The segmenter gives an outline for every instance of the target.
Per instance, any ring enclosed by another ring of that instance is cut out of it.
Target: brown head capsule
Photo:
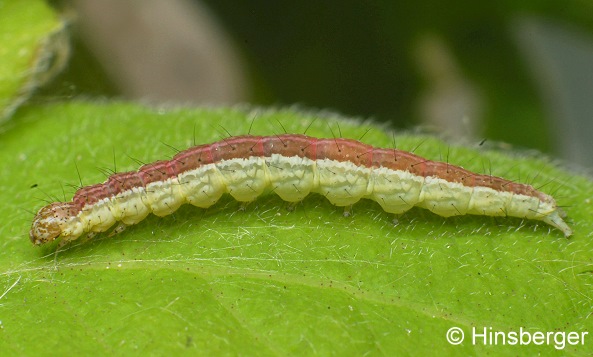
[[[72,202],[67,203],[63,202],[55,202],[40,209],[34,219],[30,231],[30,239],[34,244],[38,245],[53,241],[63,233],[65,225],[72,217],[76,215],[74,206]]]

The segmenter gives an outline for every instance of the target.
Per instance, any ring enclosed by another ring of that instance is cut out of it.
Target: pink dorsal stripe
[[[385,167],[394,170],[406,171],[422,177],[436,177],[451,182],[456,182],[469,187],[481,186],[504,192],[510,192],[534,197],[543,198],[540,193],[531,186],[488,175],[480,175],[451,164],[429,160],[405,151],[394,149],[377,148],[355,140],[342,138],[322,139],[296,134],[286,134],[274,136],[240,136],[228,138],[208,145],[199,145],[180,152],[168,161],[159,161],[143,166],[136,172],[113,173],[105,183],[80,188],[75,194],[73,200],[78,210],[126,190],[175,177],[184,172],[209,164],[231,159],[255,157],[269,157],[275,153],[287,157],[298,156],[313,160],[328,159],[338,161],[348,161],[360,166],[372,168]]]

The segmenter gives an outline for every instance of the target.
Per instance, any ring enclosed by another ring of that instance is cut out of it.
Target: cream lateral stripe
[[[78,190],[71,202],[56,202],[42,208],[35,217],[30,232],[30,238],[34,244],[43,244],[61,237],[63,242],[69,242],[86,233],[106,231],[118,221],[126,225],[136,224],[152,213],[158,216],[170,215],[185,203],[204,208],[214,205],[226,192],[240,202],[249,202],[271,190],[287,202],[301,202],[310,192],[322,194],[335,206],[349,206],[364,198],[375,200],[388,213],[401,214],[415,206],[422,207],[444,217],[469,214],[492,216],[510,216],[542,221],[561,230],[567,237],[572,234],[553,198],[527,185],[515,183],[501,178],[477,174],[447,163],[431,161],[402,150],[375,148],[351,139],[318,139],[302,135],[288,134],[268,137],[248,136],[232,137],[213,144],[196,146],[181,152],[170,161],[160,161],[142,166],[138,171],[113,174],[105,183],[84,187]]]

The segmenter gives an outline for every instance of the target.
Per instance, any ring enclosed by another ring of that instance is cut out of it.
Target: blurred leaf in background
[[[587,33],[588,41],[577,45],[593,51],[593,3],[580,1],[477,2],[458,0],[453,2],[431,1],[410,2],[394,1],[358,2],[354,1],[298,2],[293,3],[254,1],[237,4],[231,1],[206,1],[233,35],[260,80],[256,98],[267,103],[299,101],[315,106],[332,107],[352,115],[373,116],[380,121],[388,121],[397,127],[405,127],[411,124],[429,124],[454,136],[492,139],[549,152],[553,150],[560,151],[559,142],[575,141],[560,135],[570,119],[558,112],[550,113],[543,100],[542,88],[550,85],[550,79],[540,70],[550,53],[540,53],[540,63],[526,61],[526,40],[543,41],[550,36],[546,33],[523,25],[544,20]],[[593,87],[593,61],[582,61],[568,70],[577,71],[576,78],[587,78]],[[590,105],[586,97],[575,105]],[[576,30],[573,36],[581,36]]]
[[[8,119],[17,107],[29,98],[36,89],[51,79],[63,68],[67,61],[69,52],[69,44],[64,22],[60,20],[44,2],[6,1],[0,1],[0,123]]]
[[[462,0],[450,2],[429,1],[413,2],[379,1],[270,2],[266,1],[153,1],[137,2],[76,0],[72,2],[78,14],[75,54],[71,68],[58,87],[68,83],[86,92],[171,102],[218,103],[248,102],[267,105],[299,103],[309,107],[331,108],[348,115],[373,118],[399,128],[421,125],[450,136],[468,138],[477,142],[485,138],[552,153],[593,166],[593,158],[575,153],[586,152],[592,128],[583,126],[593,111],[585,94],[593,86],[592,65],[586,56],[593,51],[593,3],[575,0],[562,2],[550,1],[501,2],[479,3]],[[564,47],[552,46],[550,33],[561,32],[574,41],[559,41]],[[551,60],[561,53],[574,53],[575,61]],[[89,74],[107,74],[89,80]],[[572,92],[566,88],[580,88]]]

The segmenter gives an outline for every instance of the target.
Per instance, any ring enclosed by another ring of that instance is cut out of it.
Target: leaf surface
[[[507,331],[522,328],[532,331],[592,331],[593,283],[592,205],[593,185],[587,178],[562,171],[541,157],[451,145],[431,136],[403,132],[393,137],[378,127],[326,113],[308,112],[296,109],[266,110],[243,108],[149,108],[135,104],[112,102],[98,103],[75,101],[48,105],[32,105],[19,110],[10,126],[0,136],[0,220],[0,336],[0,350],[20,355],[51,354],[212,353],[255,355],[319,354],[355,355],[434,354],[531,354],[555,351],[554,346],[487,346],[467,340],[459,346],[448,345],[444,335],[453,325],[462,328],[467,339],[473,327]],[[265,195],[245,208],[227,196],[209,210],[186,206],[162,219],[153,216],[115,236],[101,234],[87,241],[78,240],[56,251],[57,244],[34,248],[27,237],[33,213],[48,201],[70,200],[80,179],[85,186],[106,180],[104,172],[136,170],[140,163],[169,158],[178,150],[223,139],[230,134],[274,135],[285,131],[320,137],[344,136],[387,148],[393,146],[471,169],[533,184],[554,195],[565,208],[575,235],[568,240],[558,231],[535,221],[473,216],[443,218],[417,208],[398,218],[397,224],[373,201],[358,202],[349,218],[320,195],[311,195],[292,211],[274,194]],[[565,346],[564,354],[583,355],[593,352],[591,341],[583,346]]]

